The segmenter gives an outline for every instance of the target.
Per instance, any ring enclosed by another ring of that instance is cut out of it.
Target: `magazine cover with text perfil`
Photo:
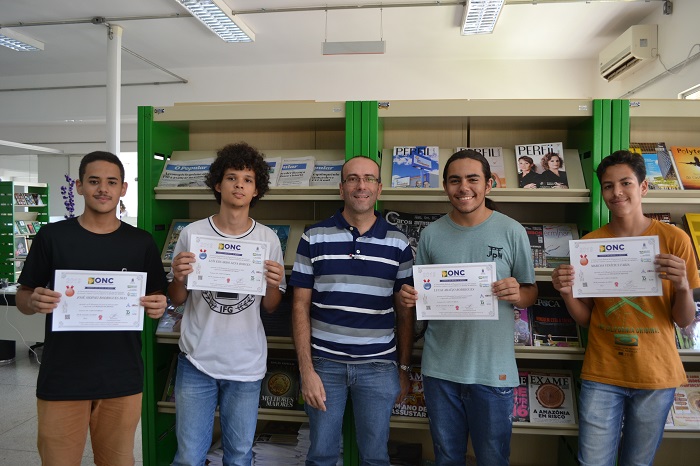
[[[392,166],[391,187],[414,188],[439,188],[439,148],[436,146],[397,146],[393,148],[392,159]]]
[[[568,189],[569,187],[564,158],[563,142],[553,142],[551,143],[529,144],[515,145],[516,166],[518,173],[518,187],[533,189],[543,188],[548,189],[556,188],[561,189]]]

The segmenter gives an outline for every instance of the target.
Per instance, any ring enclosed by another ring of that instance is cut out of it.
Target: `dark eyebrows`
[[[482,177],[482,174],[478,173],[472,173],[474,174],[469,174],[462,176],[455,174],[448,175],[447,179],[450,180],[456,180],[464,178],[469,179],[474,178],[478,178]]]

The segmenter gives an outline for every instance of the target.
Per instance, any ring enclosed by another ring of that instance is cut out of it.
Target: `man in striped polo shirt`
[[[294,339],[298,357],[306,412],[309,416],[311,443],[306,462],[306,466],[332,466],[338,462],[343,415],[349,393],[352,400],[361,465],[390,466],[387,445],[391,412],[395,402],[404,398],[408,391],[413,325],[413,311],[399,304],[397,297],[402,285],[412,282],[413,255],[408,241],[404,234],[386,222],[373,208],[382,190],[378,164],[371,159],[359,156],[346,161],[341,172],[340,196],[345,206],[330,218],[310,227],[301,237],[290,282],[294,286],[293,317]]]

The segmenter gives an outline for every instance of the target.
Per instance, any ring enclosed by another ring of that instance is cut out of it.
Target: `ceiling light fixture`
[[[12,30],[4,28],[0,29],[0,45],[16,51],[33,51],[44,50],[44,43]]]
[[[489,34],[492,33],[505,0],[467,0],[464,13],[461,35]]]
[[[185,8],[213,32],[226,42],[253,42],[255,39],[255,34],[241,19],[234,16],[232,11],[223,0],[174,0]]]

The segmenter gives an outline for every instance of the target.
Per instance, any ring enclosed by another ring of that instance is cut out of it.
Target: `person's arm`
[[[311,305],[312,289],[295,287],[293,297],[292,317],[294,345],[297,353],[301,378],[302,393],[305,402],[314,408],[322,411],[326,410],[325,404],[326,396],[322,381],[314,369],[311,353],[311,330],[310,311]]]
[[[401,291],[394,294],[394,303],[396,315],[397,341],[397,359],[399,365],[407,366],[411,366],[411,355],[413,344],[414,318],[414,313],[412,307],[405,306],[402,300]],[[396,401],[398,404],[406,397],[410,388],[409,372],[399,369],[399,377],[401,389]]]
[[[21,284],[15,296],[16,306],[19,311],[26,315],[31,315],[39,313],[44,314],[52,313],[60,301],[61,293],[42,287],[31,288]]]
[[[189,292],[186,287],[186,278],[193,270],[193,264],[195,261],[194,253],[190,252],[180,252],[173,260],[171,266],[171,270],[173,273],[173,279],[168,286],[168,296],[174,306],[178,306],[185,302],[188,296]]]
[[[282,297],[282,293],[279,288],[284,276],[284,266],[277,262],[270,260],[265,260],[265,277],[267,284],[265,296],[262,298],[261,305],[267,313],[271,313],[275,311],[281,302]]]
[[[661,278],[670,281],[674,287],[675,295],[672,305],[671,313],[674,322],[681,328],[689,325],[694,321],[696,308],[693,296],[693,289],[690,288],[687,275],[686,264],[684,260],[672,254],[659,254],[655,259],[656,270]]]
[[[555,289],[559,292],[565,303],[569,313],[579,326],[588,327],[589,325],[594,302],[592,298],[574,298],[572,293],[575,275],[573,266],[569,265],[560,265],[552,272],[552,282]]]
[[[499,300],[507,301],[517,307],[522,308],[526,308],[534,303],[537,298],[538,292],[537,284],[521,284],[513,277],[508,277],[492,283],[492,291]]]

